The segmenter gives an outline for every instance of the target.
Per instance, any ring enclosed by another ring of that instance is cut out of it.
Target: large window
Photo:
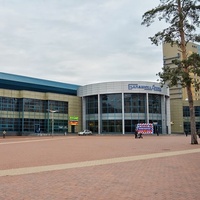
[[[57,110],[58,110],[58,113],[63,113],[68,114],[68,102],[58,101],[49,101],[48,109]]]
[[[94,133],[98,133],[98,96],[96,95],[92,96],[85,97],[86,103],[86,114],[87,118],[86,123],[86,128],[90,130]]]
[[[196,117],[200,117],[200,106],[195,106],[195,115]]]
[[[24,111],[27,112],[45,112],[45,101],[40,100],[36,99],[32,99],[26,98],[24,100]]]
[[[92,96],[86,97],[86,114],[97,114],[98,112],[98,96],[96,95],[94,96]]]
[[[101,107],[102,125],[101,129],[102,128],[101,132],[104,133],[118,133],[122,132],[122,94],[103,94],[105,95],[101,95]]]
[[[146,95],[144,94],[125,94],[124,97],[124,112],[127,113],[145,113],[146,101]]]
[[[64,119],[60,118],[62,119],[58,119],[54,120],[54,132],[59,133],[69,132],[68,131],[68,120]],[[52,127],[50,124],[50,130],[48,131],[52,132]],[[52,119],[51,122],[52,124]]]
[[[102,133],[121,133],[122,131],[122,120],[103,120],[102,123]]]
[[[183,106],[183,117],[189,117],[190,115],[189,106]]]
[[[120,94],[103,94],[105,95],[101,95],[101,103],[102,113],[122,113],[122,95]]]
[[[86,120],[86,129],[88,129],[94,133],[98,133],[98,120],[93,119],[95,120],[90,119],[92,120]]]
[[[190,115],[190,111],[189,106],[183,106],[183,117],[189,117]],[[196,106],[194,107],[195,111],[195,117],[200,117],[200,106]]]
[[[149,95],[149,113],[154,113],[161,114],[161,97],[160,95],[150,94]]]
[[[0,98],[0,110],[5,111],[18,111],[19,107],[18,100],[17,98],[1,97]]]
[[[58,110],[58,112],[54,116],[54,132],[61,132],[67,131],[68,125],[68,121],[67,117],[68,111],[68,102],[58,101],[49,101],[36,99],[26,98],[18,98],[0,97],[0,131],[4,130],[12,132],[18,132],[19,134],[24,133],[29,133],[50,132],[52,128],[52,124],[51,113],[48,114],[48,108]]]
[[[59,101],[55,101],[52,100],[48,101],[48,109],[53,110],[54,110],[58,111],[53,114],[51,112],[47,113],[49,114],[45,128],[45,131],[48,132],[52,132],[52,116],[54,116],[54,123],[53,128],[54,126],[54,132],[57,133],[63,132],[68,132],[68,122],[66,114],[68,114],[68,102]],[[48,111],[49,110],[45,111],[48,112]]]
[[[35,131],[35,133],[44,132],[45,129],[44,124],[44,119],[33,119],[25,118],[24,121],[24,132],[30,132],[34,133]]]
[[[19,129],[19,120],[20,119],[16,118],[16,112],[19,111],[19,99],[15,98],[5,97],[0,97],[0,131],[2,132],[3,130],[10,131],[18,131]]]
[[[15,131],[19,130],[19,119],[11,118],[4,118],[0,117],[0,131],[2,132],[3,130],[10,131]]]
[[[138,123],[145,123],[145,120],[125,120],[125,132],[128,133],[135,133],[135,130]]]

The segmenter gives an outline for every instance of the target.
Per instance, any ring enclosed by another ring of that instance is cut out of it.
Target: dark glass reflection
[[[146,95],[144,94],[125,94],[124,97],[124,112],[127,113],[145,113],[146,99]]]
[[[122,95],[120,94],[103,94],[105,95],[101,95],[101,105],[102,113],[122,113]]]
[[[161,97],[160,95],[150,94],[149,95],[149,113],[157,113],[161,114]]]

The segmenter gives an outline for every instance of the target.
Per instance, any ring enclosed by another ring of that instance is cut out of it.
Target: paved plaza
[[[12,137],[0,138],[0,200],[174,200],[196,200],[200,199],[200,145],[190,145],[190,136],[186,137],[183,135],[147,136],[142,139],[135,139],[133,135],[106,136],[94,135],[92,136],[86,136],[22,137]]]

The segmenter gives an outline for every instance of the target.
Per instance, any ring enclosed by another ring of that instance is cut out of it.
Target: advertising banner
[[[147,134],[153,134],[153,124],[151,123],[141,123],[137,124],[136,130],[138,133]]]

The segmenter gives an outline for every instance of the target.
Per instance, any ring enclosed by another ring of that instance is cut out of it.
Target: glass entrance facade
[[[78,95],[82,97],[83,109],[83,125],[85,129],[89,129],[95,133],[104,134],[112,133],[113,134],[117,134],[121,133],[126,134],[130,134],[135,132],[136,125],[139,123],[153,123],[156,129],[161,133],[167,133],[168,129],[169,117],[170,113],[169,108],[169,97],[167,93],[165,95],[161,90],[157,91],[151,90],[146,91],[142,88],[141,90],[137,91],[131,91],[128,89],[123,89],[119,93],[119,88],[125,87],[130,83],[124,82],[120,82],[120,85],[117,81],[117,83],[102,83],[80,87],[78,90]],[[90,96],[89,91],[90,91],[92,86],[93,91]],[[110,86],[110,91],[107,90]],[[105,91],[102,90],[106,87]],[[97,90],[95,95],[95,89]],[[87,89],[88,86],[89,92]],[[115,94],[115,90],[117,91]]]

